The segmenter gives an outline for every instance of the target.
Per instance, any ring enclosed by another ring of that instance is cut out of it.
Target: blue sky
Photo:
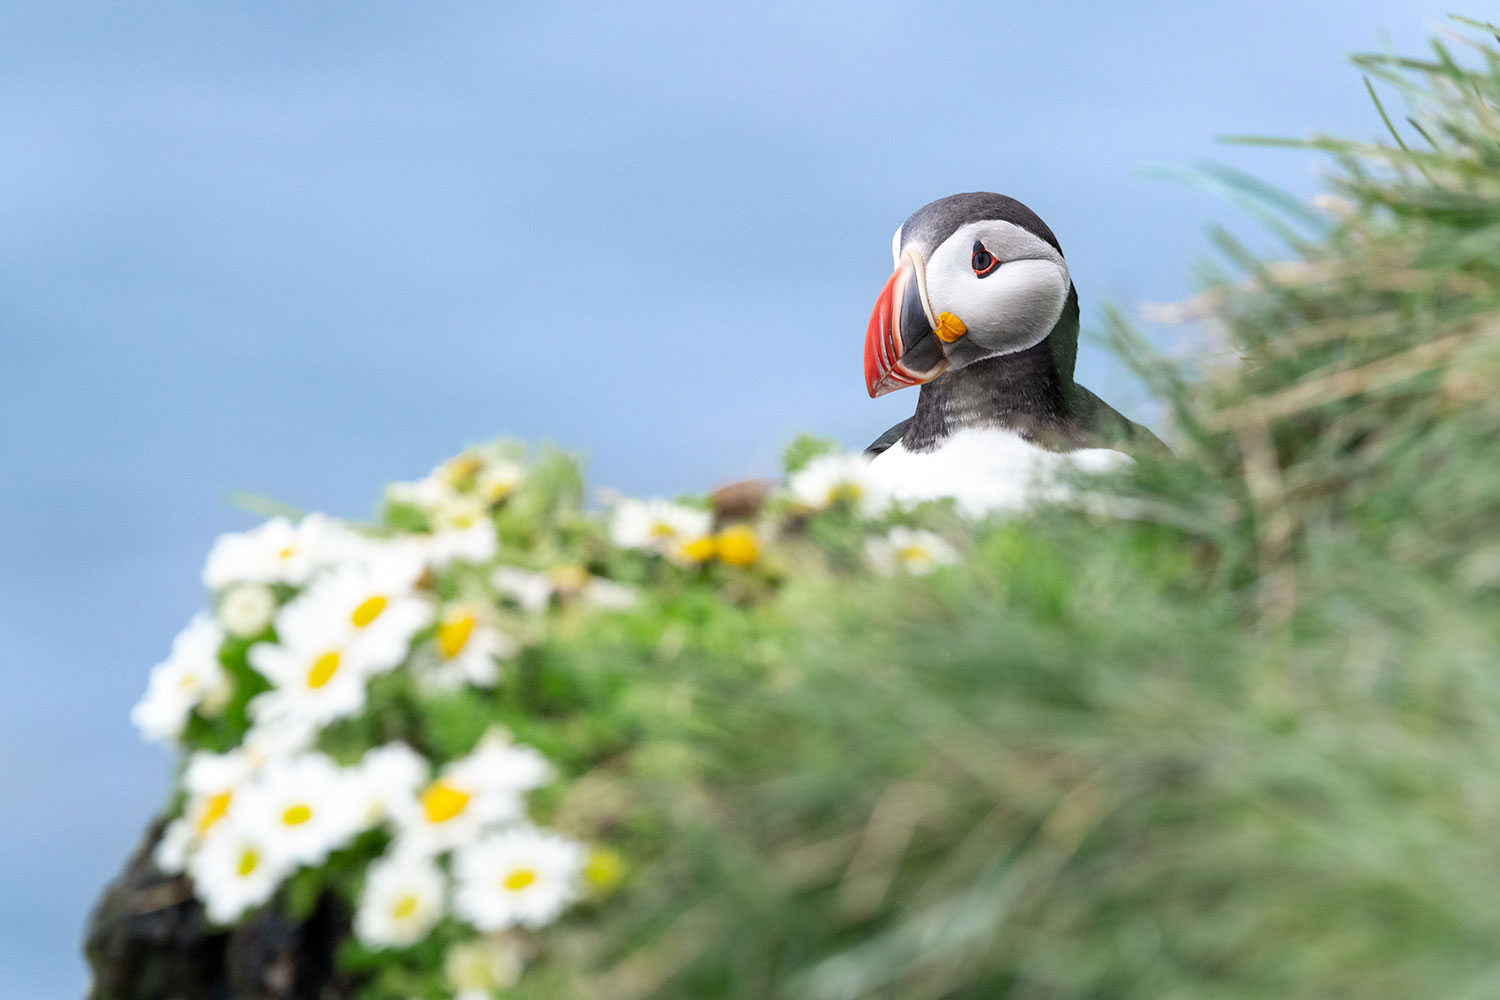
[[[1027,201],[1060,237],[1090,325],[1103,301],[1171,300],[1192,291],[1189,269],[1213,220],[1250,232],[1231,207],[1198,190],[1146,176],[1145,165],[1238,164],[1304,195],[1315,189],[1320,164],[1313,156],[1215,145],[1220,133],[1377,135],[1381,127],[1345,52],[1418,45],[1442,6],[1393,0],[1027,4],[1007,3],[514,4],[58,3],[0,5],[0,659],[9,691],[0,702],[0,800],[9,806],[0,831],[0,993],[29,998],[78,996],[85,977],[75,946],[87,907],[166,792],[168,758],[138,743],[125,718],[150,668],[201,601],[197,572],[213,535],[252,523],[227,500],[238,489],[352,517],[370,514],[383,481],[414,476],[467,443],[501,434],[560,444],[588,456],[593,482],[643,494],[686,492],[773,470],[780,447],[804,429],[860,446],[912,409],[911,393],[867,400],[859,367],[864,321],[889,268],[889,235],[915,207],[956,190],[997,190]],[[1116,363],[1085,346],[1081,379],[1131,413],[1150,412]]]

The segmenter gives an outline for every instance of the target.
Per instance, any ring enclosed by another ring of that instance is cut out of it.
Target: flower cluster
[[[521,464],[495,452],[476,451],[448,462],[420,481],[391,487],[388,508],[405,513],[407,530],[363,530],[323,515],[271,519],[253,530],[218,538],[203,569],[212,609],[195,617],[174,642],[170,657],[155,668],[132,718],[146,739],[184,747],[179,809],[155,848],[155,862],[165,872],[186,874],[210,921],[234,924],[301,873],[318,878],[340,857],[363,869],[352,890],[354,936],[370,951],[409,949],[446,920],[454,929],[446,963],[456,996],[504,985],[519,973],[520,953],[503,932],[547,926],[582,895],[588,851],[579,840],[537,824],[528,807],[528,794],[552,781],[554,768],[543,756],[494,725],[465,753],[455,756],[420,751],[402,738],[369,743],[336,756],[327,749],[339,725],[366,725],[413,702],[494,689],[521,648],[527,622],[576,590],[598,609],[628,609],[636,598],[631,588],[587,573],[581,580],[503,560],[495,514],[526,480]]]
[[[776,493],[734,514],[702,503],[616,498],[603,518],[588,515],[502,446],[466,451],[421,479],[389,486],[381,525],[360,527],[318,514],[273,518],[250,531],[219,537],[202,572],[212,602],[174,641],[170,656],[155,668],[133,718],[145,738],[182,748],[177,808],[154,852],[159,868],[187,876],[210,921],[231,925],[298,883],[345,894],[353,914],[351,932],[368,954],[406,962],[437,953],[446,995],[479,1000],[514,982],[534,946],[525,937],[555,922],[589,890],[619,879],[621,859],[534,807],[532,793],[554,783],[558,770],[539,750],[511,736],[507,683],[519,659],[551,634],[550,615],[596,615],[640,609],[646,589],[670,577],[691,586],[714,587],[729,579],[775,580],[769,568],[809,518],[844,511],[865,564],[879,573],[923,573],[956,559],[956,549],[939,535],[891,520],[898,512],[857,456],[815,455]],[[437,719],[455,703],[480,722],[460,746]],[[441,952],[414,950],[437,939]]]

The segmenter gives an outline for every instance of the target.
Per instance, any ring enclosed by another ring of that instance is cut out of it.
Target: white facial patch
[[[895,230],[892,240],[892,251],[893,267],[899,266],[901,253],[901,238],[904,227],[904,223]]]
[[[988,355],[1013,353],[1033,346],[1047,335],[1060,317],[1071,284],[1067,266],[1061,254],[1045,241],[1015,224],[996,219],[965,224],[946,240],[927,259],[925,272],[928,301],[934,315],[947,311],[960,319],[967,329],[965,339],[986,349]],[[970,266],[976,241],[999,262],[995,270],[980,278]]]

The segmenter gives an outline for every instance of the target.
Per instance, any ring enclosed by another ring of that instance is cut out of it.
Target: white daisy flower
[[[231,586],[220,594],[214,610],[214,617],[228,634],[244,639],[252,638],[265,630],[270,624],[277,610],[277,600],[270,588],[261,584],[240,584]]]
[[[660,499],[644,501],[626,498],[615,506],[610,523],[610,538],[617,546],[656,552],[679,562],[702,562],[694,552],[694,546],[701,546],[705,540],[711,540],[712,516],[710,512]]]
[[[443,914],[446,891],[445,877],[431,859],[417,854],[396,852],[370,864],[354,918],[354,931],[361,943],[376,948],[406,948],[425,938]]]
[[[190,756],[183,778],[187,799],[183,814],[167,825],[154,853],[154,861],[163,872],[173,874],[183,871],[189,857],[202,841],[228,814],[239,788],[252,775],[252,764],[243,752],[232,751],[222,755],[198,752]]]
[[[473,565],[481,565],[491,562],[498,552],[498,538],[494,523],[486,517],[463,527],[443,527],[422,538],[426,560],[433,569],[440,570],[457,563]]]
[[[131,720],[148,742],[172,743],[178,740],[192,710],[200,707],[208,714],[222,709],[232,692],[232,682],[218,660],[219,649],[225,639],[221,628],[205,615],[199,613],[174,640],[170,656],[151,670],[146,694],[131,712]]]
[[[553,775],[551,766],[541,753],[530,746],[514,743],[506,732],[497,728],[486,734],[470,754],[452,765],[451,773],[460,779],[497,794],[514,797],[516,814],[523,811],[522,799],[524,794],[548,783]]]
[[[455,496],[455,492],[449,483],[435,476],[429,476],[419,480],[407,482],[392,482],[385,487],[385,500],[391,504],[414,507],[424,512],[430,511],[447,502]]]
[[[451,493],[428,512],[434,533],[451,530],[462,531],[470,528],[476,524],[489,519],[489,508],[476,497],[463,493]]]
[[[621,611],[634,607],[639,602],[639,595],[634,588],[594,575],[582,589],[582,597],[585,603],[602,610]]]
[[[268,765],[235,799],[232,815],[236,825],[262,832],[278,854],[298,864],[317,867],[330,853],[348,844],[363,818],[357,809],[352,777],[345,774],[327,757],[315,752]]]
[[[188,792],[197,795],[215,795],[238,788],[255,773],[258,763],[241,750],[236,749],[222,754],[200,751],[191,754],[183,773],[183,785]]]
[[[419,682],[430,691],[454,691],[466,683],[481,687],[494,687],[499,675],[497,659],[514,655],[518,644],[493,624],[487,606],[478,603],[460,602],[446,606],[439,617],[437,631],[431,643],[420,651],[414,664]]]
[[[500,931],[518,925],[534,929],[550,923],[580,894],[580,877],[586,856],[580,843],[557,833],[528,827],[520,827],[492,834],[454,853],[454,912],[479,930]]]
[[[492,505],[503,499],[515,490],[525,478],[525,468],[511,458],[509,450],[499,447],[487,446],[468,450],[442,463],[433,470],[429,478],[436,481],[457,492],[472,490],[486,503]]]
[[[475,489],[481,500],[492,505],[497,503],[514,493],[525,480],[525,469],[518,463],[501,459],[497,459],[486,463],[475,479]]]
[[[545,610],[555,593],[575,594],[590,606],[606,610],[625,610],[637,604],[638,596],[633,588],[590,574],[578,567],[560,567],[548,573],[540,573],[511,566],[500,566],[491,575],[491,582],[500,593],[512,599],[521,610],[534,614]]]
[[[341,567],[320,578],[283,609],[277,620],[278,635],[307,635],[325,628],[346,630],[350,645],[357,645],[359,661],[373,673],[395,669],[406,657],[412,635],[431,624],[435,612],[431,601],[416,592],[416,585],[425,570],[420,550],[413,546],[394,543],[370,550],[366,561]]]
[[[239,749],[257,770],[271,763],[299,755],[310,749],[316,740],[320,727],[316,720],[288,711],[269,711],[259,704],[253,713],[256,717],[241,742]]]
[[[545,574],[511,566],[500,566],[495,569],[490,577],[492,585],[503,595],[510,598],[524,611],[534,614],[545,610],[551,599],[554,585]]]
[[[153,860],[158,870],[167,875],[175,875],[183,872],[189,857],[197,847],[201,839],[195,832],[195,824],[185,815],[177,818],[167,824],[153,850]]]
[[[870,462],[860,455],[835,453],[816,456],[789,478],[788,489],[794,499],[805,508],[816,511],[842,504],[850,506],[863,516],[874,517],[884,512],[890,505],[890,494],[871,472]]]
[[[234,583],[286,583],[299,586],[307,582],[316,571],[340,559],[350,532],[342,523],[315,512],[294,523],[284,517],[276,517],[245,533],[219,535],[213,546],[203,571],[203,583],[216,592]]]
[[[954,547],[941,537],[929,531],[895,527],[884,537],[870,538],[866,544],[867,558],[877,571],[887,574],[902,571],[917,575],[926,574],[938,566],[954,564],[958,559],[958,554]]]
[[[290,859],[276,853],[272,839],[264,832],[252,830],[231,822],[218,824],[187,862],[187,871],[192,879],[196,896],[203,902],[208,919],[218,924],[232,924],[248,910],[267,902],[294,866]]]
[[[355,793],[359,801],[357,809],[366,828],[378,825],[392,815],[393,803],[413,799],[429,781],[430,767],[426,759],[404,743],[394,742],[367,750],[353,770]]]
[[[445,979],[456,1000],[493,1000],[497,993],[514,985],[519,981],[523,968],[523,962],[515,943],[502,936],[494,935],[452,945],[446,952],[443,965]]]
[[[275,686],[273,690],[256,696],[250,703],[251,716],[259,723],[275,724],[280,720],[299,720],[320,725],[358,713],[365,706],[368,664],[361,659],[362,652],[343,622],[309,618],[295,620],[294,624],[306,630],[280,635],[281,643],[262,643],[251,646],[248,655],[251,665]]]
[[[427,784],[417,795],[394,797],[389,806],[396,822],[399,843],[421,853],[436,854],[475,839],[487,826],[515,822],[525,816],[525,794],[547,782],[552,769],[536,750],[491,735],[481,742],[474,752],[449,764],[437,779]]]

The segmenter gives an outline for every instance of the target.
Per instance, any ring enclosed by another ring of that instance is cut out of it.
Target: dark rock
[[[156,868],[151,855],[166,823],[159,819],[150,827],[121,874],[105,890],[91,915],[84,948],[93,976],[89,1000],[338,1000],[351,994],[351,984],[337,976],[334,966],[337,945],[349,932],[349,915],[336,900],[324,897],[307,920],[295,921],[268,905],[229,931],[209,924],[185,877],[165,875]]]

